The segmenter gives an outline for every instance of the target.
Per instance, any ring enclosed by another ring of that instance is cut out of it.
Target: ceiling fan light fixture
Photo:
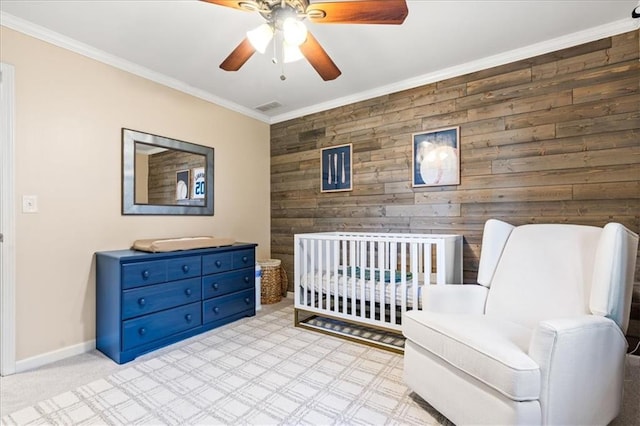
[[[284,21],[282,25],[282,29],[284,37],[285,42],[291,45],[300,46],[306,40],[307,36],[307,29],[303,22],[297,19],[292,17],[287,17]]]
[[[305,58],[297,45],[293,45],[284,40],[283,45],[283,63],[291,63],[299,60]]]
[[[257,52],[264,53],[268,45],[273,38],[274,32],[272,26],[267,23],[264,23],[254,29],[247,32],[247,38]]]

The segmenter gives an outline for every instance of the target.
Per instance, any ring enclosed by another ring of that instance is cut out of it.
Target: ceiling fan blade
[[[321,77],[325,81],[333,80],[342,74],[341,72],[326,52],[309,31],[306,41],[300,46],[300,50],[309,62]]]
[[[254,1],[246,0],[241,1],[231,0],[200,0],[207,3],[209,3],[228,7],[247,11],[251,11],[251,9],[245,6],[243,6],[240,4],[255,3]]]
[[[231,53],[220,65],[220,68],[226,71],[236,71],[240,69],[246,62],[255,52],[255,48],[254,48],[246,37]]]
[[[315,23],[335,23],[358,24],[389,24],[398,25],[403,23],[408,13],[408,9],[405,0],[354,0],[350,1],[322,1],[311,4],[306,10],[309,20]]]

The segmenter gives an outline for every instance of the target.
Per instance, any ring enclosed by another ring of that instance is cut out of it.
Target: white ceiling
[[[88,0],[61,1],[1,0],[0,5],[0,23],[4,25],[203,98],[269,123],[273,123],[353,102],[552,51],[638,28],[638,20],[630,17],[637,0],[529,1],[407,1],[409,13],[405,23],[399,26],[380,25],[306,24],[342,72],[335,81],[324,82],[306,60],[285,65],[286,81],[281,80],[282,67],[271,63],[271,55],[256,53],[238,72],[226,72],[217,67],[243,38],[246,32],[264,21],[258,14],[191,0],[169,1],[111,1]],[[254,107],[277,101],[283,106],[262,113]]]

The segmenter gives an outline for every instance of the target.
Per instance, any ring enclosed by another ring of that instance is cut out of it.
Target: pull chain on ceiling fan
[[[282,52],[283,62],[290,62],[305,57],[325,82],[336,78],[342,73],[317,40],[307,29],[303,21],[307,19],[311,22],[320,24],[329,23],[356,24],[382,24],[399,25],[403,23],[408,13],[406,0],[362,0],[340,1],[320,1],[310,4],[308,0],[200,0],[205,2],[250,12],[258,12],[267,22],[252,30],[247,32],[247,36],[242,41],[219,66],[225,71],[238,71],[256,51],[263,53],[277,32],[282,34]]]

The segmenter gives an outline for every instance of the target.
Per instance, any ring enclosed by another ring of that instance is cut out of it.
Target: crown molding
[[[634,30],[640,29],[640,21],[628,18],[567,35],[506,52],[437,71],[376,88],[372,90],[361,92],[279,115],[271,117],[270,124],[274,124],[331,109],[400,91],[409,89],[478,71],[545,54]]]
[[[6,27],[84,56],[138,76],[174,89],[206,101],[269,124],[269,117],[250,109],[216,96],[208,92],[189,85],[181,81],[143,67],[80,42],[5,12],[0,11],[0,24]]]

